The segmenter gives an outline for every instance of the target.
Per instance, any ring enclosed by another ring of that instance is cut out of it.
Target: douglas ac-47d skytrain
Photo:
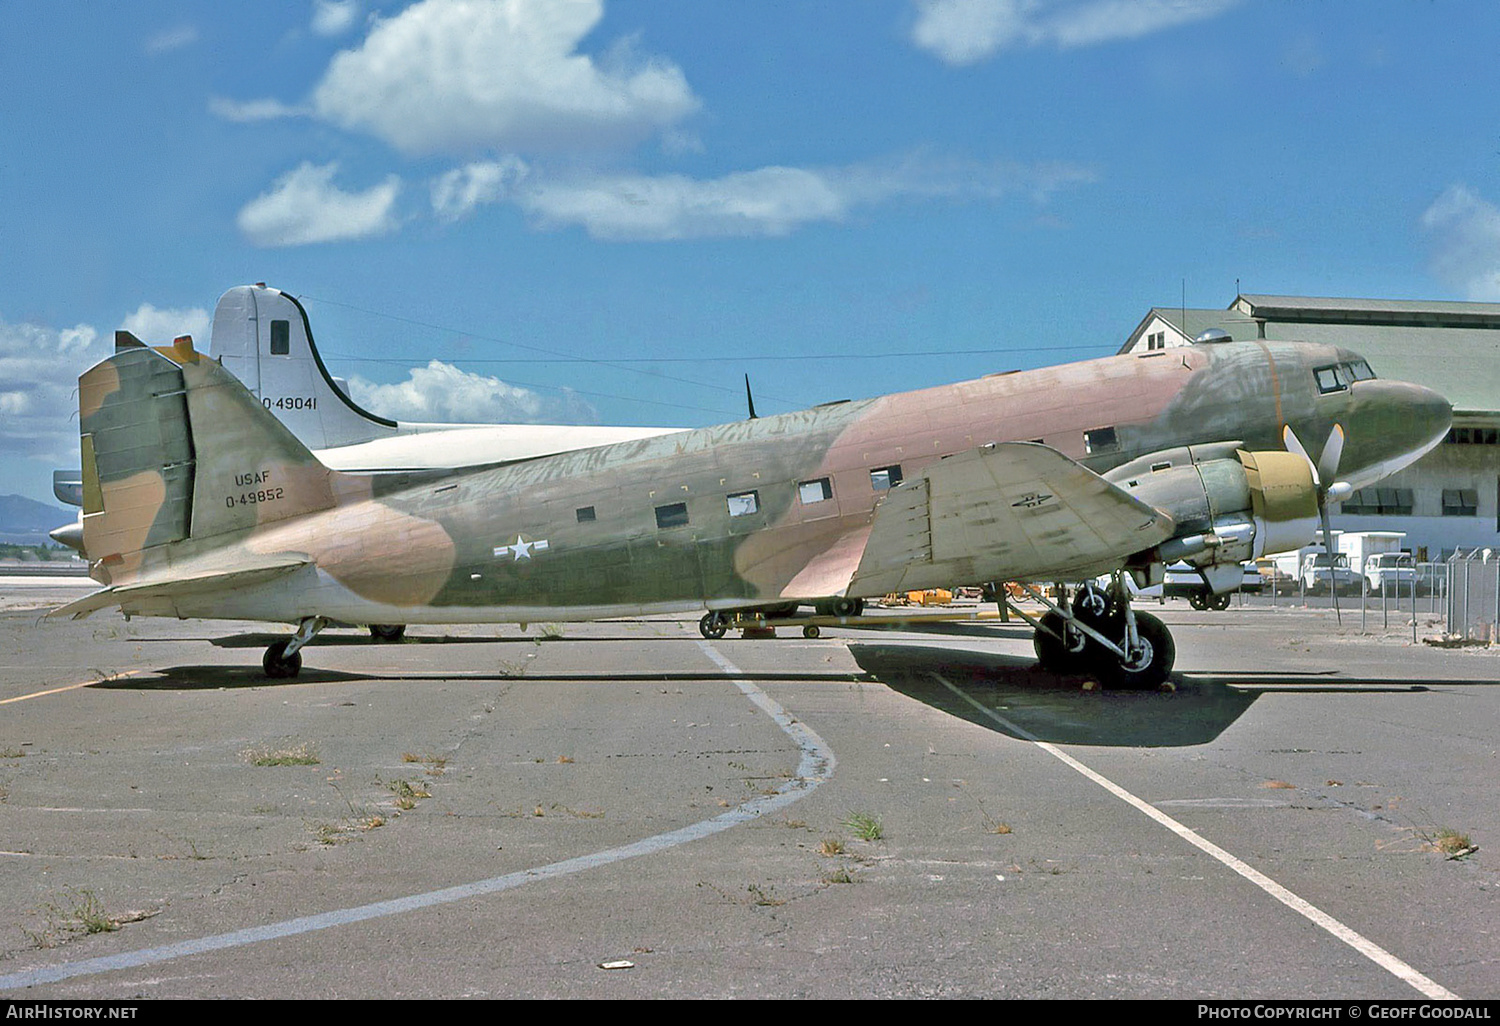
[[[80,616],[115,605],[128,615],[261,620],[296,624],[262,659],[269,677],[296,676],[303,646],[327,624],[534,622],[705,610],[700,629],[716,637],[734,610],[780,610],[804,601],[849,615],[867,598],[901,590],[1008,581],[1064,585],[1035,620],[1037,657],[1048,668],[1089,673],[1121,687],[1150,687],[1166,679],[1175,657],[1171,635],[1157,617],[1131,609],[1131,588],[1160,582],[1164,563],[1187,559],[1216,593],[1238,585],[1241,561],[1309,543],[1327,504],[1409,465],[1445,437],[1452,411],[1442,396],[1414,384],[1378,379],[1360,355],[1332,345],[1262,340],[1212,342],[1021,372],[712,427],[634,439],[468,470],[378,475],[328,469],[222,365],[200,355],[186,337],[159,351],[130,340],[80,377],[84,547],[102,589],[52,612]]]

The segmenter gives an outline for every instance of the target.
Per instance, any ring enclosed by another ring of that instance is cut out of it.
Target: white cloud
[[[353,26],[359,15],[360,6],[357,0],[315,0],[311,26],[316,34],[327,37],[343,34]]]
[[[1117,40],[1136,38],[1186,23],[1216,16],[1237,4],[1240,0],[914,0],[917,16],[912,31],[912,42],[952,65],[976,63],[1006,48],[1049,44],[1061,49],[1096,45]]]
[[[1420,222],[1432,241],[1434,271],[1445,284],[1462,292],[1472,301],[1500,301],[1500,210],[1464,185],[1453,185],[1443,192],[1423,214]]]
[[[650,176],[623,174],[547,181],[534,174],[515,186],[508,194],[542,229],[578,225],[599,239],[651,241],[731,237],[783,237],[811,223],[844,221],[856,207],[904,199],[992,200],[1021,192],[1040,204],[1059,188],[1094,179],[1089,170],[1065,165],[1026,165],[933,159],[920,156],[820,170],[772,166],[702,181],[679,175]]]
[[[136,311],[125,318],[121,327],[148,344],[157,345],[165,344],[182,335],[191,335],[200,349],[207,347],[209,335],[210,319],[209,312],[201,308],[178,309],[174,308],[157,308],[149,303],[142,303]]]
[[[502,160],[472,163],[448,172],[434,182],[431,189],[433,209],[440,219],[451,222],[469,215],[478,205],[496,202],[506,197],[516,183],[527,175],[529,168],[517,157],[508,157]]]
[[[297,116],[307,113],[305,109],[287,105],[276,99],[265,99],[246,101],[236,101],[221,97],[211,97],[209,101],[209,109],[215,115],[228,121],[242,123],[262,121]]]
[[[198,30],[192,26],[182,26],[162,31],[149,38],[144,44],[144,52],[150,56],[159,56],[191,45],[198,40]]]
[[[408,153],[469,152],[478,149],[595,149],[632,142],[673,125],[700,106],[679,68],[666,59],[637,57],[626,40],[597,60],[575,49],[602,18],[603,0],[424,0],[389,18],[378,19],[360,47],[338,53],[313,93],[312,104],[320,116],[347,129],[367,131]]]
[[[0,460],[23,459],[51,460],[59,467],[76,466],[78,461],[77,378],[84,370],[112,352],[112,340],[106,342],[95,328],[81,324],[62,330],[28,323],[12,324],[0,321],[0,411],[5,414],[4,431],[0,433]]]
[[[530,390],[505,383],[497,378],[468,372],[434,358],[424,367],[411,368],[407,381],[387,385],[376,384],[357,376],[349,379],[350,396],[358,405],[402,421],[461,423],[595,422],[598,416],[591,406],[566,391],[561,399],[550,399]]]
[[[278,179],[270,191],[254,199],[242,209],[238,217],[239,228],[253,244],[266,247],[296,245],[362,238],[389,232],[397,226],[392,207],[400,188],[399,178],[391,174],[380,184],[358,193],[344,192],[331,183],[338,166],[335,162],[319,166],[305,162],[296,169]]]

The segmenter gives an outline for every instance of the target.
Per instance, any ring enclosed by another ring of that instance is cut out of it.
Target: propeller
[[[1328,499],[1342,500],[1352,493],[1352,486],[1345,482],[1337,481],[1336,477],[1346,438],[1342,425],[1336,423],[1331,430],[1318,460],[1314,462],[1290,425],[1285,425],[1283,434],[1286,451],[1298,453],[1309,463],[1316,489],[1317,507],[1329,565],[1330,589],[1338,623],[1342,622],[1338,599],[1338,581],[1333,557],[1331,529],[1327,505]]]

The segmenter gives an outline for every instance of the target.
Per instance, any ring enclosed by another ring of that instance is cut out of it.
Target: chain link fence
[[[1490,643],[1500,642],[1500,552],[1489,548],[1468,551],[1458,550],[1443,564],[1435,564],[1445,570],[1445,580],[1441,582],[1445,589],[1446,631],[1448,637]]]

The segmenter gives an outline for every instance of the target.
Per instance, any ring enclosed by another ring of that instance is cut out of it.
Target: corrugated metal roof
[[[1230,305],[1230,310],[1259,319],[1271,321],[1323,323],[1372,323],[1396,326],[1469,327],[1500,328],[1500,304],[1463,302],[1390,300],[1322,297],[1298,297],[1242,294]]]
[[[1211,328],[1220,328],[1239,341],[1261,337],[1260,324],[1246,313],[1254,312],[1264,324],[1264,338],[1334,343],[1363,355],[1380,377],[1411,381],[1435,389],[1448,398],[1457,412],[1500,416],[1500,304],[1428,302],[1241,295],[1228,310],[1186,309],[1185,334],[1192,338]],[[1179,328],[1184,326],[1183,309],[1157,307],[1140,323],[1138,335],[1155,316]]]

